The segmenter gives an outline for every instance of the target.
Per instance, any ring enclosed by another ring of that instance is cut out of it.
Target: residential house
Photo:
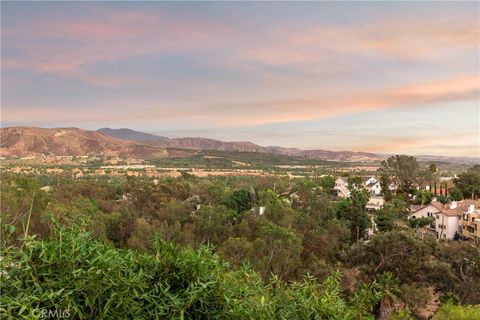
[[[366,185],[365,183],[365,188],[370,192],[371,196],[379,196],[381,193],[382,189],[380,183],[380,181],[375,180],[373,181],[369,181]]]
[[[342,198],[348,198],[350,195],[350,191],[348,188],[348,178],[346,177],[338,177],[335,182],[335,185],[333,189],[337,192],[337,197]]]
[[[381,186],[379,181],[374,177],[372,176],[362,177],[362,185],[365,189],[369,191],[371,196],[379,196],[381,193]],[[334,190],[336,190],[338,198],[348,198],[350,195],[350,191],[348,187],[348,177],[338,177],[335,182]]]
[[[438,236],[436,224],[435,214],[437,214],[441,211],[436,204],[435,206],[434,203],[436,203],[436,200],[431,203],[427,205],[421,206],[411,206],[410,211],[411,209],[411,213],[408,217],[408,219],[425,218],[432,218],[432,223],[424,228],[428,231],[428,233],[433,234],[438,238]],[[441,229],[441,226],[440,228],[437,229]],[[441,202],[440,205],[442,205]]]
[[[480,200],[468,200],[464,202],[468,205],[466,210],[463,214],[461,222],[461,232],[463,236],[469,239],[476,241],[480,241]]]
[[[452,201],[448,204],[443,204],[433,200],[430,204],[423,206],[419,209],[411,213],[408,218],[411,219],[423,217],[429,218],[433,218],[432,224],[426,227],[435,233],[438,239],[453,239],[456,233],[460,233],[462,225],[462,217],[464,217],[464,213],[468,212],[469,201]]]

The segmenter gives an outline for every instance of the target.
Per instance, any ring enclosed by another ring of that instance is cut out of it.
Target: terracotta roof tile
[[[464,214],[468,209],[468,206],[473,204],[474,205],[476,210],[480,210],[480,200],[465,200],[461,201],[457,201],[457,207],[453,209],[450,209],[450,204],[445,204],[445,205],[439,202],[431,202],[431,203],[424,206],[422,206],[413,212],[414,213],[419,211],[429,206],[433,206],[434,207],[438,210],[443,213],[447,216],[460,216]]]

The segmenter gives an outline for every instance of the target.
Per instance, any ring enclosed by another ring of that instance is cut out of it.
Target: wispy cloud
[[[388,87],[368,92],[351,90],[332,94],[326,94],[316,97],[248,102],[233,102],[226,101],[214,105],[210,104],[203,109],[215,109],[219,122],[227,121],[233,125],[260,124],[276,122],[310,120],[346,114],[408,106],[418,106],[424,104],[453,101],[462,101],[469,100],[477,102],[479,98],[480,87],[478,76],[464,76],[451,79],[393,87]]]
[[[2,4],[2,123],[25,123],[29,119],[37,124],[124,123],[132,120],[140,125],[157,123],[181,130],[208,126],[223,127],[255,126],[296,121],[305,121],[404,108],[411,110],[413,127],[422,125],[414,114],[420,108],[466,101],[473,105],[479,103],[479,53],[478,38],[480,26],[477,3],[462,3],[454,7],[446,4],[427,5],[413,3],[395,4],[403,10],[395,13],[395,6],[380,3],[371,10],[351,10],[355,3],[285,4],[274,8],[272,4],[195,4],[195,10],[182,4],[162,3],[101,3],[64,3],[41,10],[45,4],[37,3],[28,6],[11,2]],[[399,135],[397,146],[407,146]],[[448,119],[439,115],[439,123],[448,123]],[[384,149],[381,143],[371,148]],[[339,134],[331,139],[344,139]]]
[[[98,81],[81,69],[89,64],[120,60],[147,55],[158,55],[192,51],[199,52],[213,50],[215,54],[215,62],[221,67],[233,67],[257,71],[255,67],[259,65],[292,66],[299,68],[321,67],[323,72],[328,69],[346,71],[354,66],[346,61],[365,56],[376,56],[416,62],[445,58],[451,51],[478,47],[479,21],[463,20],[461,16],[447,17],[429,17],[424,20],[400,17],[393,21],[374,21],[357,25],[324,25],[320,22],[315,24],[294,21],[289,24],[277,22],[265,30],[259,30],[258,34],[244,33],[242,27],[227,21],[217,21],[210,19],[191,20],[174,18],[168,12],[140,10],[126,12],[113,9],[88,9],[86,15],[72,18],[51,16],[47,19],[29,21],[11,28],[7,25],[2,34],[6,45],[15,49],[18,55],[7,55],[2,62],[6,68],[23,68],[70,77],[96,85],[129,84],[123,78]],[[53,40],[57,45],[51,46]],[[339,60],[342,65],[334,63]]]

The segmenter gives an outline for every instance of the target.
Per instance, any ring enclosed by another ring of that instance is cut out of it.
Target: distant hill
[[[375,161],[383,159],[381,156],[371,153],[343,151],[311,150],[303,150],[295,148],[286,148],[273,146],[265,147],[257,145],[251,142],[244,141],[232,142],[228,142],[205,138],[198,137],[170,138],[163,137],[127,129],[116,129],[104,128],[99,131],[117,138],[132,140],[166,148],[174,148],[196,150],[236,151],[241,152],[253,152],[266,153],[311,159],[331,160],[340,161]]]
[[[135,141],[142,142],[156,142],[164,140],[168,140],[168,138],[160,136],[147,133],[141,132],[126,128],[115,129],[107,128],[102,128],[97,131],[113,137],[125,140]]]
[[[43,154],[64,155],[78,156],[85,155],[103,155],[128,157],[133,156],[142,157],[152,155],[165,155],[166,150],[154,146],[141,144],[137,142],[118,139],[100,132],[95,131],[91,131],[75,128],[57,128],[51,129],[28,127],[13,127],[9,128],[2,128],[0,132],[1,144],[1,156],[18,156],[23,157]]]
[[[389,155],[361,152],[316,150],[304,150],[296,148],[286,148],[275,146],[263,147],[247,141],[229,142],[199,137],[171,138],[140,132],[125,128],[119,129],[102,128],[97,131],[92,131],[75,128],[54,128],[50,129],[31,127],[0,128],[1,146],[1,156],[7,157],[12,156],[26,157],[44,154],[65,155],[77,156],[82,155],[101,155],[142,158],[151,156],[164,157],[184,157],[193,155],[200,150],[206,150],[236,152],[251,152],[280,155],[306,159],[337,161],[379,161],[385,159]],[[450,157],[422,155],[417,157],[418,161],[466,164],[479,163],[480,159],[465,157]]]
[[[147,143],[153,145],[166,148],[172,148],[196,150],[209,150],[228,151],[251,152],[268,152],[264,148],[253,143],[249,142],[227,142],[206,138],[195,137],[175,138],[168,138],[160,136],[141,132],[123,128],[119,129],[101,128],[98,131],[116,138],[130,140]]]
[[[208,150],[227,151],[250,152],[268,153],[299,158],[336,161],[379,161],[387,158],[389,154],[379,154],[363,152],[318,150],[304,150],[296,148],[287,148],[276,146],[269,146],[265,147],[257,145],[251,142],[239,141],[241,142],[228,142],[205,138],[198,137],[170,138],[136,131],[129,129],[114,129],[104,128],[99,131],[112,136],[118,138],[142,142],[161,147],[168,148],[174,148],[194,150]],[[417,160],[424,162],[470,164],[479,163],[480,159],[471,157],[454,157],[423,155],[418,155]]]

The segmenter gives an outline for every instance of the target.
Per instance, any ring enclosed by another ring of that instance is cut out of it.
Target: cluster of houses
[[[383,196],[381,196],[382,192],[382,188],[380,182],[376,177],[372,176],[365,176],[367,177],[362,177],[362,181],[361,185],[370,192],[370,198],[368,203],[366,207],[370,209],[375,209],[377,210],[384,206],[385,200]],[[347,177],[338,177],[335,182],[334,190],[338,198],[346,198],[350,197],[350,191]],[[395,188],[394,184],[389,185],[390,190],[394,190]]]
[[[362,177],[362,184],[364,188],[370,192],[371,196],[378,196],[381,194],[382,190],[380,183],[374,176],[368,176],[366,177]],[[338,177],[335,182],[334,190],[337,192],[337,197],[342,198],[348,198],[350,195],[350,191],[347,177]]]
[[[439,202],[434,198],[429,204],[423,205],[411,206],[408,219],[429,218],[432,222],[418,231],[421,233],[431,235],[439,239],[451,239],[460,238],[473,240],[477,242],[480,241],[480,200],[474,200],[452,201],[446,204]],[[385,203],[380,183],[375,177],[370,176],[362,178],[361,186],[370,192],[370,199],[366,206],[369,209],[378,210],[382,208]],[[347,178],[343,177],[336,178],[334,189],[338,198],[346,198],[350,197],[350,192]],[[200,200],[197,195],[186,200],[193,203],[192,207],[194,211],[200,210]],[[291,193],[287,191],[281,194],[290,198],[285,200],[290,203],[294,201],[298,201],[299,197],[297,192]],[[260,215],[265,214],[265,206],[251,208],[251,212]],[[367,232],[369,237],[375,233],[376,228],[372,213],[372,226]],[[396,190],[393,184],[389,186],[390,190]],[[127,195],[123,195],[123,200],[127,200]],[[154,180],[153,183],[157,184],[159,180]]]
[[[431,203],[420,206],[412,206],[408,219],[429,218],[433,221],[423,229],[427,233],[439,239],[454,239],[457,237],[476,241],[480,241],[480,200],[474,200],[452,201],[446,204],[439,202],[434,198]],[[370,209],[381,209],[385,203],[385,199],[381,196],[382,192],[382,188],[378,179],[373,176],[362,177],[362,186],[370,192],[370,199],[366,207]],[[350,197],[350,191],[347,177],[337,177],[334,188],[338,198],[346,198]],[[389,190],[396,190],[395,185],[391,184]]]

